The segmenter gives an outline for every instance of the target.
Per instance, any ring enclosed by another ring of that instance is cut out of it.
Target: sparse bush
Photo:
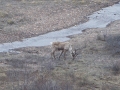
[[[66,80],[58,80],[60,81],[51,79],[51,77],[41,76],[38,77],[38,78],[32,81],[27,83],[28,84],[23,83],[22,85],[16,87],[15,86],[13,90],[15,90],[19,88],[19,90],[73,90],[73,85],[69,82]]]
[[[0,17],[3,18],[8,17],[8,13],[3,11],[0,11]]]
[[[81,87],[89,86],[93,86],[95,84],[91,82],[86,78],[84,76],[83,79],[82,77],[78,83],[78,86]]]
[[[118,86],[112,85],[108,85],[107,83],[103,83],[102,88],[101,90],[120,90]]]
[[[106,39],[106,35],[100,34],[97,35],[97,40],[105,41]]]
[[[53,80],[48,80],[44,77],[45,78],[40,78],[32,83],[30,86],[28,86],[29,89],[27,90],[60,90],[59,84],[55,81]]]
[[[11,65],[16,68],[23,68],[25,65],[24,66],[25,60],[13,59],[10,60],[6,60],[9,65]]]
[[[15,24],[15,22],[11,20],[9,20],[8,19],[7,24],[11,25]]]
[[[46,62],[45,61],[44,66],[47,71],[55,70],[54,69],[56,65],[54,62],[50,61]]]
[[[78,86],[82,87],[87,85],[87,80],[84,78],[85,79],[81,79],[78,84]]]
[[[114,75],[120,74],[120,62],[115,62],[112,66],[112,68],[111,68]]]
[[[107,43],[106,48],[111,52],[113,56],[119,54],[120,52],[120,36],[118,35],[109,35],[111,36],[107,37],[106,41]]]

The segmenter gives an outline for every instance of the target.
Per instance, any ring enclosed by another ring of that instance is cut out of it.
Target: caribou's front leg
[[[67,50],[64,50],[64,60],[66,60],[66,54]]]
[[[59,61],[62,54],[63,54],[64,50],[62,50],[61,54],[60,54],[59,59]]]
[[[54,59],[56,59],[55,54],[55,50],[53,50],[51,54],[51,57]]]

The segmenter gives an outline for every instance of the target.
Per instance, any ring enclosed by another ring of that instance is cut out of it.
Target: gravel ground
[[[44,33],[52,31],[59,30],[63,28],[67,28],[71,26],[73,26],[79,23],[83,23],[83,22],[87,21],[87,16],[91,14],[95,11],[100,9],[104,7],[110,6],[119,1],[120,0],[106,0],[102,1],[98,0],[79,0],[81,1],[75,0],[71,0],[63,1],[65,0],[49,1],[29,0],[0,0],[0,38],[0,43],[11,42],[21,40],[25,38],[36,36]]]

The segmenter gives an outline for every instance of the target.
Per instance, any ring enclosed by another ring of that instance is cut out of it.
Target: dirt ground
[[[28,47],[17,49],[15,50],[19,52],[9,52],[11,53],[1,52],[0,55],[0,90],[49,90],[47,89],[56,90],[120,90],[120,60],[119,62],[120,54],[120,47],[119,43],[120,39],[120,20],[110,23],[106,28],[94,29],[90,29],[86,30],[81,34],[70,36],[71,39],[68,41],[73,44],[73,48],[77,48],[77,52],[78,54],[74,61],[72,60],[68,52],[65,61],[62,56],[60,60],[53,60],[50,55],[51,49],[51,46],[41,47]],[[76,0],[72,1],[73,0],[55,1],[45,1],[33,0],[35,1],[29,0],[6,0],[8,1],[0,0],[0,7],[5,7],[0,9],[0,27],[1,31],[0,36],[0,42],[2,43],[7,42],[11,42],[16,40],[20,40],[24,38],[30,37],[45,33],[47,32],[69,27],[87,21],[87,17],[86,16],[91,14],[95,11],[113,4],[120,0],[80,0],[81,1]],[[60,55],[57,51],[56,56]]]

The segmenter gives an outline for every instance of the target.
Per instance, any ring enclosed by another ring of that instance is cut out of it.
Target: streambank
[[[57,2],[53,1],[41,1],[35,0],[34,2],[31,0],[27,1],[25,0],[21,1],[15,0],[8,1],[2,0],[0,4],[1,4],[2,11],[1,9],[0,12],[0,43],[4,43],[8,42],[19,41],[23,39],[32,37],[37,36],[41,34],[46,33],[52,31],[58,30],[79,24],[87,21],[88,20],[86,16],[87,16],[98,10],[99,10],[104,7],[107,7],[116,3],[120,1],[118,0],[109,0],[103,1],[95,0],[71,1],[60,1],[58,0]]]
[[[69,40],[68,36],[81,33],[82,31],[83,30],[91,28],[102,28],[107,27],[105,26],[116,20],[119,20],[120,18],[120,3],[117,4],[115,4],[111,6],[104,8],[103,9],[93,13],[92,15],[88,16],[89,18],[90,19],[86,22],[82,24],[77,25],[66,29],[63,29],[59,31],[50,32],[42,35],[40,35],[36,37],[28,38],[23,40],[22,42],[18,41],[10,43],[8,43],[0,44],[0,48],[1,48],[0,52],[6,51],[10,51],[8,50],[18,48],[32,46],[45,46],[50,44],[50,42],[57,41],[65,41]]]
[[[89,29],[81,34],[75,35],[73,35],[69,41],[70,42],[72,43],[74,48],[78,48],[79,50],[77,51],[78,55],[73,61],[68,53],[65,60],[64,61],[62,55],[60,60],[56,59],[57,60],[52,60],[50,55],[51,51],[51,50],[50,46],[36,47],[29,47],[17,49],[15,49],[21,53],[16,53],[12,52],[8,54],[9,53],[0,53],[0,64],[1,70],[0,82],[4,82],[5,83],[1,83],[0,88],[5,90],[9,90],[6,88],[22,88],[24,85],[30,90],[38,86],[42,88],[45,84],[47,88],[51,88],[46,85],[49,82],[54,82],[54,84],[49,84],[53,87],[54,85],[57,87],[61,88],[65,86],[65,85],[73,90],[81,90],[79,89],[85,90],[89,90],[90,87],[93,90],[105,90],[109,89],[114,88],[119,90],[120,76],[119,66],[120,62],[119,63],[120,53],[120,46],[118,41],[120,41],[120,20],[117,20],[108,25],[107,27],[103,28]],[[56,52],[56,56],[60,55]],[[24,82],[24,80],[26,80],[26,85]],[[115,65],[116,67],[117,65],[117,71],[116,69]],[[13,83],[16,82],[15,84],[10,84]],[[2,80],[1,78],[5,77]],[[20,89],[23,90],[25,89]]]

